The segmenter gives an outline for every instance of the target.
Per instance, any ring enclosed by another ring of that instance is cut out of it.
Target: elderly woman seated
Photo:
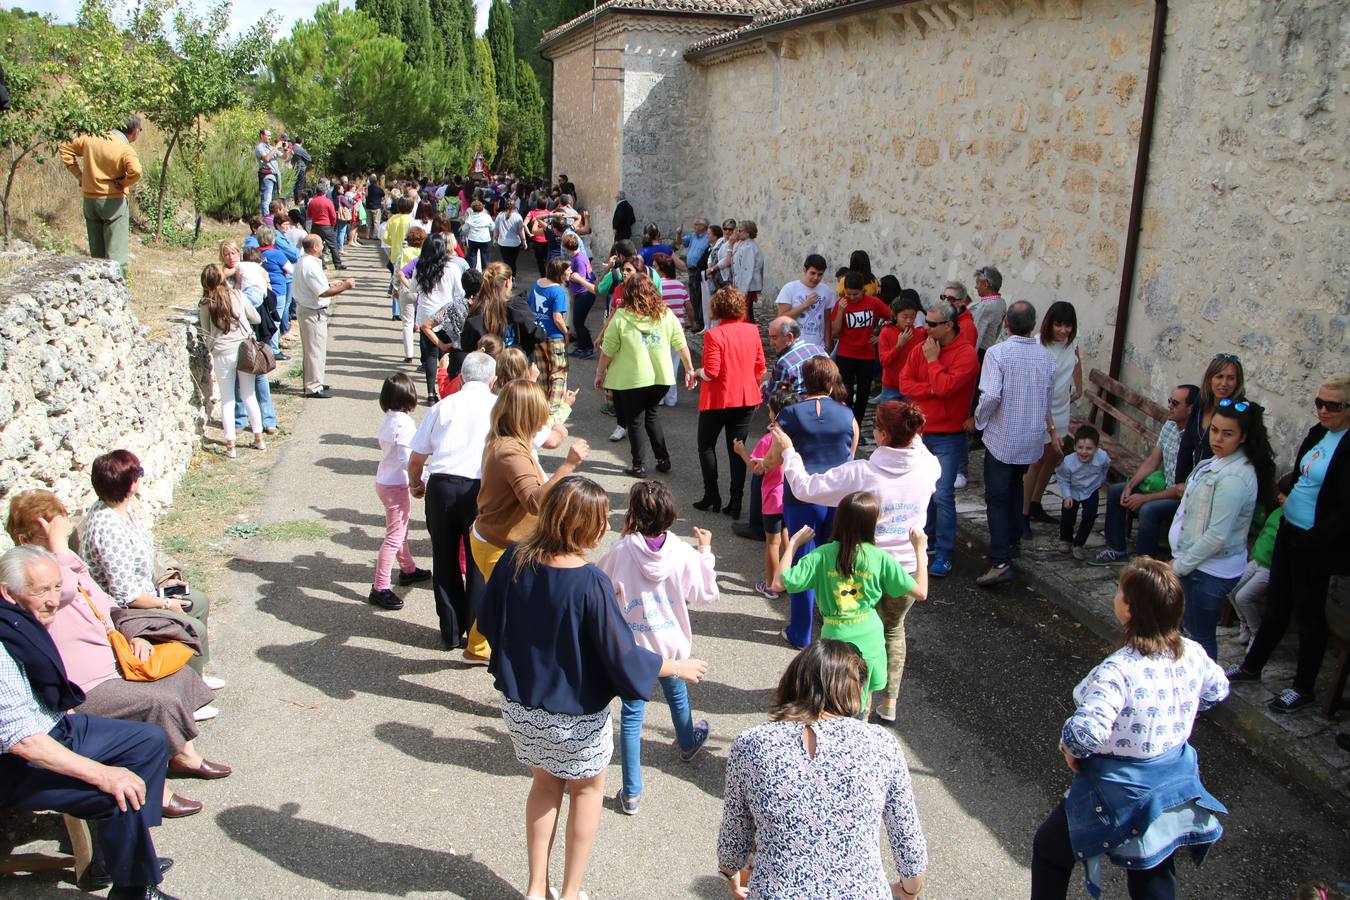
[[[68,549],[72,526],[64,507],[52,492],[34,489],[12,497],[5,529],[17,545],[35,545],[50,549],[59,568],[60,594],[55,610],[40,616],[35,609],[49,601],[40,591],[16,590],[8,599],[35,612],[48,628],[70,678],[87,696],[75,713],[153,723],[163,728],[169,740],[169,773],[208,779],[223,778],[232,773],[229,767],[205,760],[194,746],[198,720],[214,717],[216,710],[209,705],[215,694],[195,671],[186,667],[156,681],[128,681],[121,675],[108,635],[114,601],[94,582],[83,562]],[[174,795],[166,785],[164,792],[164,815],[171,818],[200,812],[202,804]],[[132,650],[141,660],[149,657],[152,645],[138,637],[130,642]]]
[[[114,450],[95,459],[91,468],[91,482],[99,500],[91,507],[80,529],[80,556],[84,559],[93,578],[121,608],[160,609],[196,619],[203,652],[190,663],[212,689],[222,689],[224,681],[206,674],[204,668],[209,659],[207,624],[209,599],[199,592],[189,591],[179,572],[173,569],[159,571],[154,535],[137,510],[139,483],[144,473],[136,456],[127,450]]]

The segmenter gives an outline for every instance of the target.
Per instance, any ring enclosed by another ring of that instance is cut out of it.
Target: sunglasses
[[[948,320],[942,320],[936,321],[930,320],[925,317],[924,321],[926,326],[931,329],[943,325],[948,324]]]
[[[1345,412],[1348,403],[1344,401],[1330,401],[1324,400],[1319,397],[1314,399],[1314,405],[1317,410],[1324,410],[1335,413]]]
[[[1167,400],[1167,406],[1170,408],[1176,408],[1181,405],[1181,401],[1179,401],[1174,398],[1169,397]]]
[[[1219,401],[1218,407],[1223,408],[1231,408],[1239,413],[1247,411],[1250,405],[1247,401],[1234,401],[1230,398],[1226,398]]]
[[[1241,366],[1241,361],[1237,355],[1226,353],[1219,353],[1214,356],[1211,363],[1216,363],[1220,362],[1225,363],[1232,363]]]

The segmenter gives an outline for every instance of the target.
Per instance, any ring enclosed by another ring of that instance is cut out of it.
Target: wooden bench
[[[1156,443],[1158,434],[1167,419],[1167,411],[1160,405],[1094,367],[1089,373],[1090,388],[1084,393],[1091,406],[1087,420],[1076,418],[1070,421],[1070,434],[1081,424],[1091,424],[1102,433],[1100,445],[1111,457],[1110,471],[1116,481],[1129,479]],[[1121,440],[1128,432],[1137,435],[1145,449],[1143,454],[1130,450]],[[1116,434],[1112,435],[1106,431],[1113,426]]]
[[[65,813],[63,820],[71,844],[71,855],[51,855],[40,853],[13,854],[0,858],[0,875],[42,872],[73,868],[76,882],[83,876],[92,859],[92,845],[88,822]]]

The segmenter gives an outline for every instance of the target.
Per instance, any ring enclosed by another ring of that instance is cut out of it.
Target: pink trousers
[[[386,534],[378,556],[374,590],[385,590],[390,588],[393,563],[396,557],[403,573],[413,572],[416,567],[407,539],[411,508],[411,495],[408,485],[384,485],[376,484],[376,491],[385,509]]]

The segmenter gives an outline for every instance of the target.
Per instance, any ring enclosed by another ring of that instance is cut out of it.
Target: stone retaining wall
[[[34,257],[32,265],[0,282],[0,510],[17,491],[40,487],[52,489],[78,517],[94,500],[88,468],[99,454],[122,447],[138,455],[145,470],[141,495],[152,512],[170,504],[176,486],[187,467],[202,420],[190,372],[187,333],[178,340],[152,340],[130,310],[127,285],[114,263],[100,260]],[[8,537],[0,534],[0,548],[10,546]]]

